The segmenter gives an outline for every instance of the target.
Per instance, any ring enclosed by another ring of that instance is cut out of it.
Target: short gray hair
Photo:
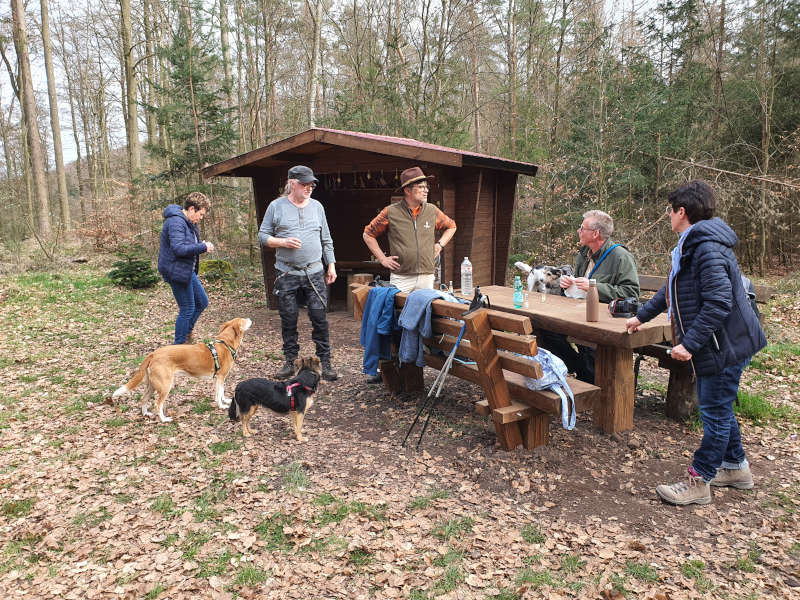
[[[583,214],[583,219],[590,219],[593,224],[591,228],[599,232],[602,239],[606,240],[610,238],[614,230],[613,218],[608,214],[599,210],[590,210]]]

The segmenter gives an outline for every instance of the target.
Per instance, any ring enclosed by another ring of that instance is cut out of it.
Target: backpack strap
[[[602,262],[614,248],[622,245],[618,243],[615,243],[608,248],[602,255],[594,266],[590,273],[587,277],[587,279],[591,279],[593,274]]]

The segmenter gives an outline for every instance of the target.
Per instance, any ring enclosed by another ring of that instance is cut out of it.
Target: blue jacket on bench
[[[387,360],[391,358],[391,343],[392,333],[398,329],[397,320],[395,316],[394,297],[400,290],[396,287],[381,287],[377,286],[370,289],[364,308],[360,337],[360,343],[364,347],[363,372],[369,375],[376,375],[379,360]]]

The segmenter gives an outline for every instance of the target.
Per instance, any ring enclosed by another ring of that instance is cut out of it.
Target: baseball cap
[[[319,180],[315,177],[311,168],[301,165],[297,165],[289,169],[288,174],[288,179],[295,179],[304,184],[313,182],[313,183],[317,184]]]

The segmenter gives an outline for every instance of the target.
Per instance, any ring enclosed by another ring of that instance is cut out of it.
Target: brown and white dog
[[[156,409],[161,422],[168,422],[173,420],[164,413],[165,402],[174,382],[174,376],[179,373],[187,374],[196,378],[215,378],[215,398],[220,409],[226,409],[232,401],[224,397],[224,382],[233,365],[236,351],[240,346],[244,332],[252,326],[252,320],[244,318],[235,318],[222,324],[213,344],[218,358],[216,362],[209,347],[204,343],[172,345],[161,347],[148,355],[132,378],[113,393],[112,399],[129,393],[144,381],[147,385],[142,398],[141,408],[143,416],[153,416],[148,407],[151,399],[157,392]]]

